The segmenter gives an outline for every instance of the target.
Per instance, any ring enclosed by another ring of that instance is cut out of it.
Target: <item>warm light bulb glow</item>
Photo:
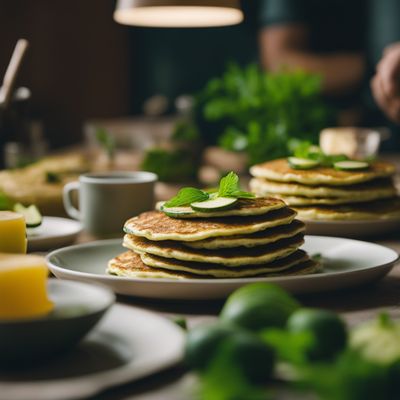
[[[155,27],[209,27],[234,25],[243,21],[243,13],[239,9],[228,7],[198,6],[153,6],[151,7],[140,7],[116,9],[114,13],[114,19],[119,23],[127,25]]]

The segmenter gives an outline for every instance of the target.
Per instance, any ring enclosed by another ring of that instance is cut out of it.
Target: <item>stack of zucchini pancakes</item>
[[[172,279],[235,278],[286,275],[301,275],[315,272],[318,268],[318,264],[299,248],[303,244],[305,227],[303,223],[296,219],[296,213],[280,199],[264,197],[251,199],[239,199],[233,208],[225,210],[177,212],[149,211],[128,220],[124,227],[125,234],[123,244],[128,250],[109,261],[107,272],[111,274],[135,278],[168,278]]]
[[[383,162],[372,162],[366,170],[338,170],[331,167],[318,167],[310,169],[294,169],[285,158],[272,161],[253,166],[250,171],[254,178],[250,182],[250,189],[259,195],[269,195],[277,197],[283,200],[297,211],[300,218],[307,220],[364,220],[400,218],[400,203],[393,180],[395,169],[392,164]]]

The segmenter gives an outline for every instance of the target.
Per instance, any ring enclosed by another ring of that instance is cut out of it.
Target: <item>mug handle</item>
[[[81,219],[81,214],[79,210],[73,206],[71,198],[71,195],[72,191],[78,191],[79,189],[79,182],[77,181],[75,182],[71,182],[66,184],[63,189],[63,201],[65,209],[68,215],[72,218],[79,220]]]

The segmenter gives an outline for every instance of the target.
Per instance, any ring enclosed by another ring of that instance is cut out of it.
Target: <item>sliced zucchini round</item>
[[[318,160],[314,160],[302,158],[293,157],[289,157],[288,160],[289,165],[294,169],[311,169],[316,167],[320,164]]]
[[[190,216],[190,215],[195,213],[195,212],[192,208],[187,206],[175,207],[170,207],[160,206],[160,211],[164,212],[167,216],[175,218],[177,218],[185,216]]]
[[[16,203],[14,206],[14,211],[24,216],[27,228],[32,228],[40,226],[42,223],[42,216],[40,212],[36,206],[35,205],[31,205],[27,207],[25,207],[20,203]]]
[[[347,171],[354,171],[365,170],[369,168],[369,164],[367,162],[361,161],[340,161],[333,164],[334,168],[338,170]]]
[[[214,199],[212,199],[201,202],[195,202],[190,205],[193,210],[200,212],[209,212],[225,210],[234,207],[238,200],[237,198],[223,197],[217,197]]]

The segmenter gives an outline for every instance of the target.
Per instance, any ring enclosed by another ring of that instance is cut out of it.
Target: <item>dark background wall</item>
[[[29,40],[30,47],[17,83],[20,86],[27,86],[32,92],[29,115],[43,122],[45,136],[53,148],[78,142],[82,137],[82,127],[85,120],[96,118],[111,118],[142,113],[144,101],[155,94],[165,95],[169,102],[168,112],[174,112],[174,100],[178,95],[196,93],[213,77],[222,73],[230,60],[244,64],[257,60],[257,45],[256,0],[243,0],[242,4],[245,12],[245,22],[237,26],[199,29],[170,29],[136,28],[119,25],[112,20],[116,0],[0,0],[0,79],[3,76],[17,39],[22,37]],[[12,138],[2,138],[0,128],[0,143]]]
[[[26,86],[32,91],[31,112],[33,117],[43,121],[46,136],[53,147],[71,144],[81,139],[81,129],[83,121],[88,118],[105,117],[115,117],[128,114],[129,108],[130,77],[135,73],[130,67],[128,28],[115,23],[112,18],[115,0],[33,0],[0,0],[0,75],[2,79],[16,42],[19,37],[29,39],[30,46],[18,80],[17,85]]]

